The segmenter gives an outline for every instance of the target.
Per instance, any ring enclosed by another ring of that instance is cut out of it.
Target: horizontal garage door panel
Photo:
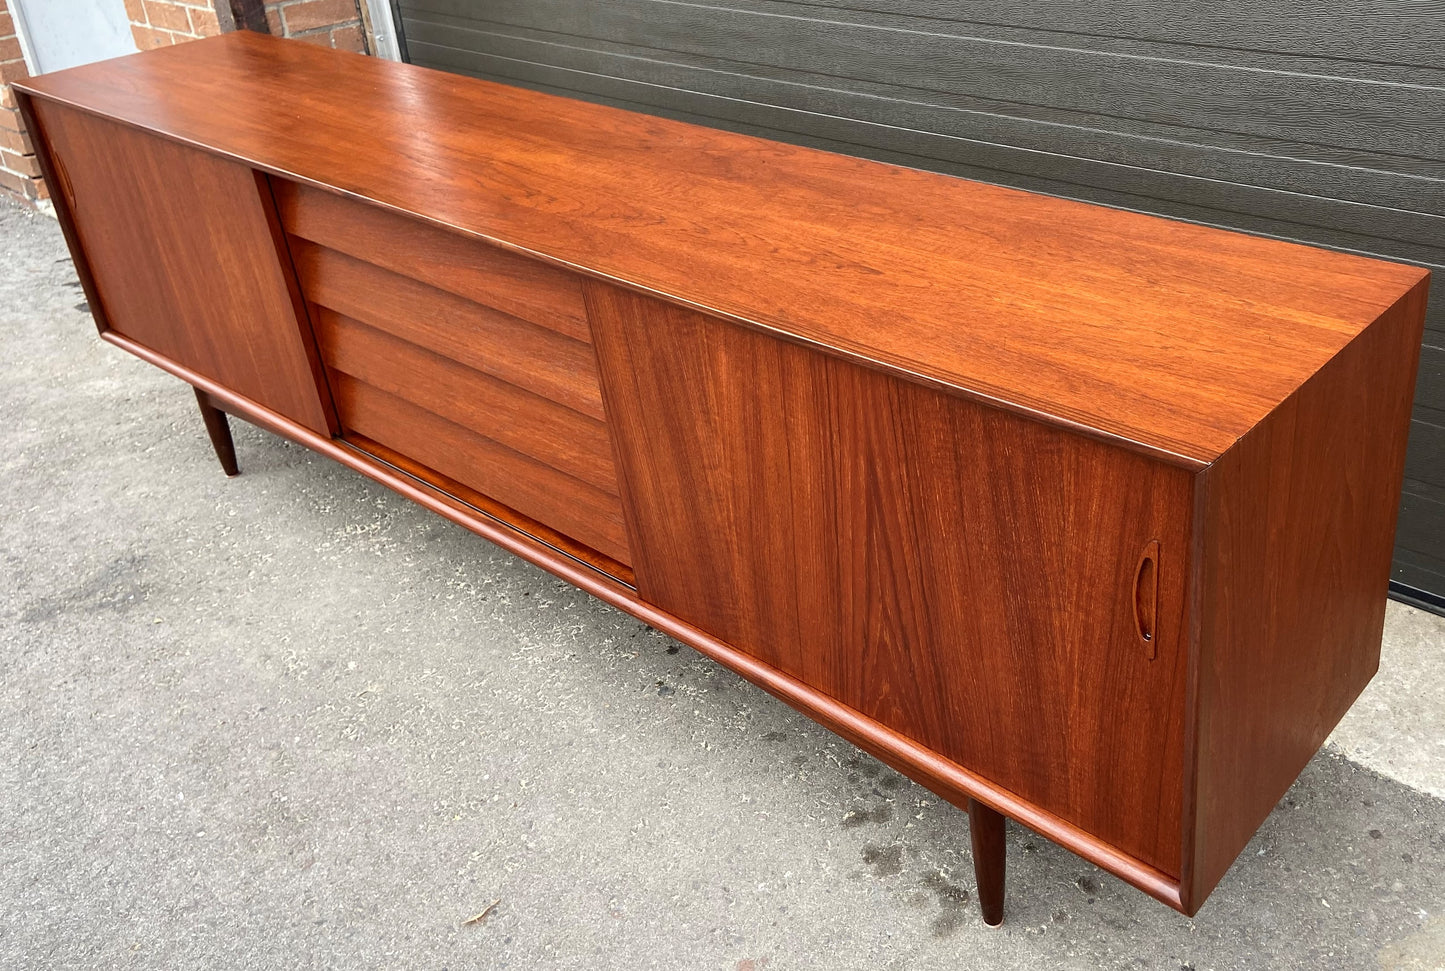
[[[446,17],[469,17],[480,11],[492,23],[634,45],[642,38],[648,49],[781,68],[805,67],[826,77],[888,83],[1006,103],[1020,102],[1123,119],[1282,138],[1331,147],[1436,159],[1445,158],[1445,115],[1438,113],[1439,91],[1409,83],[1368,85],[1328,74],[1239,66],[1214,60],[1175,59],[1081,47],[1073,37],[1046,44],[979,36],[964,25],[875,14],[887,24],[857,23],[804,15],[799,4],[764,4],[753,10],[647,0],[484,0],[414,0],[416,11]],[[1401,116],[1414,117],[1413,125],[1398,124]]]
[[[1291,0],[1235,0],[1229,3],[1200,3],[1195,0],[1100,0],[1088,3],[1065,0],[1020,3],[1015,0],[972,0],[965,6],[954,0],[810,0],[814,5],[838,12],[853,10],[903,14],[947,20],[963,19],[975,25],[991,25],[1196,45],[1206,47],[1369,60],[1385,63],[1439,66],[1439,49],[1431,44],[1431,24],[1445,13],[1439,3],[1354,2],[1303,6]]]

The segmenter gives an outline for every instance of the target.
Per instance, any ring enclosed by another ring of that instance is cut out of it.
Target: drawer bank
[[[243,32],[54,73],[16,87],[101,337],[191,383],[222,464],[234,474],[227,411],[333,457],[716,659],[969,813],[981,911],[990,924],[1003,918],[1005,816],[1053,840],[1171,906],[1192,915],[1376,670],[1428,274],[1416,268],[1092,206],[753,138]]]

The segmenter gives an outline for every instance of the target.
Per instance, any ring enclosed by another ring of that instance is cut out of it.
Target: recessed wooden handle
[[[63,196],[67,208],[72,216],[76,213],[76,202],[72,185],[68,174],[63,163],[57,154],[52,153],[50,159],[53,171],[59,184],[58,188]]]
[[[1151,540],[1144,548],[1137,565],[1134,588],[1134,600],[1136,631],[1149,660],[1155,659],[1157,651],[1158,562],[1159,546],[1158,540]]]

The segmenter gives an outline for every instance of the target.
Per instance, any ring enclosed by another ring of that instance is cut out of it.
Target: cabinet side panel
[[[628,515],[638,592],[644,599],[1167,874],[1179,875],[1185,663],[1180,641],[1192,475],[1139,456],[688,310],[591,282],[587,296]],[[1141,555],[1157,539],[1160,551],[1155,660],[1136,630],[1134,600]]]
[[[1423,324],[1426,280],[1417,285],[1200,477],[1202,528],[1195,853],[1184,900],[1191,914],[1200,905],[1377,670],[1412,395]]]
[[[288,261],[278,247],[268,187],[250,168],[69,108],[33,98],[32,104],[51,163],[60,175],[65,200],[107,324],[117,332],[322,434],[332,430],[313,354],[308,352],[309,331],[298,307]]]

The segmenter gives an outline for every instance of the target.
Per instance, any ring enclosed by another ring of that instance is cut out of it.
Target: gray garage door
[[[396,0],[408,58],[415,63],[775,138],[1011,186],[1419,264],[1441,274],[1445,263],[1445,0],[1238,0],[1228,3],[1167,0],[828,0],[794,3],[771,0]],[[1393,574],[1396,596],[1445,606],[1445,294],[1436,282],[1423,351]]]

